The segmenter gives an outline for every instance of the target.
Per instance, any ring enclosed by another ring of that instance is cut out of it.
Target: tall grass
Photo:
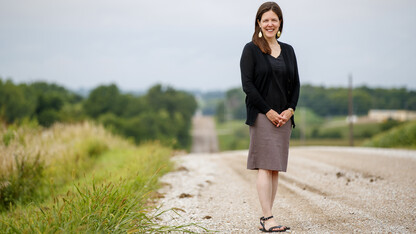
[[[68,233],[89,232],[108,232],[115,233],[136,232],[140,233],[147,232],[154,232],[154,230],[178,230],[182,227],[168,227],[157,225],[156,216],[148,215],[149,208],[146,204],[150,194],[158,186],[157,179],[160,175],[168,171],[171,167],[169,159],[170,151],[155,142],[138,148],[120,149],[111,150],[102,155],[91,172],[81,177],[63,189],[47,203],[34,204],[24,207],[19,207],[8,212],[8,214],[1,217],[0,229],[6,232],[39,232],[43,233],[60,232]]]
[[[374,147],[393,148],[405,148],[416,149],[416,121],[406,123],[393,128],[376,136],[369,140],[364,143],[364,146]]]
[[[75,177],[80,175],[94,164],[94,157],[117,145],[127,145],[121,139],[113,136],[105,131],[102,127],[94,125],[88,122],[78,124],[67,125],[59,124],[55,124],[52,128],[45,130],[38,126],[24,125],[20,127],[12,126],[7,128],[3,127],[0,131],[0,139],[2,139],[0,146],[0,211],[7,209],[12,205],[18,203],[25,203],[33,201],[37,199],[42,199],[50,194],[51,188],[55,189],[63,185]]]
[[[67,162],[78,162],[95,154],[103,152],[107,149],[121,144],[126,145],[125,141],[110,134],[101,127],[88,122],[81,123],[69,125],[59,124],[55,124],[52,128],[45,130],[37,126],[31,126],[25,125],[18,128],[14,126],[0,129],[0,139],[4,139],[0,144],[0,161],[2,162],[0,169],[0,176],[5,177],[17,170],[16,158],[20,158],[24,157],[27,161],[39,156],[40,160],[44,162],[46,166],[50,165],[55,166],[62,164],[68,166]]]
[[[29,164],[41,171],[32,170],[32,176],[26,176],[25,181],[30,183],[22,184],[21,189],[12,190],[21,193],[26,189],[31,188],[28,184],[34,184],[33,192],[25,194],[27,200],[17,199],[4,205],[3,211],[0,215],[0,232],[5,233],[79,233],[94,233],[98,232],[115,233],[148,233],[170,231],[188,232],[187,225],[170,227],[157,224],[157,218],[163,211],[149,214],[149,210],[153,209],[148,201],[152,192],[158,188],[158,177],[170,170],[172,166],[170,159],[171,149],[155,142],[137,146],[127,141],[109,134],[102,127],[87,123],[69,125],[55,125],[49,131],[31,127],[14,129],[13,136],[8,144],[1,144],[2,160],[8,164],[3,167],[9,171],[2,171],[2,192],[12,188],[16,183],[11,178],[19,174],[28,162],[39,163],[40,166]],[[25,157],[16,157],[20,159],[13,162],[14,150],[24,153]],[[7,133],[11,129],[2,129],[1,134]],[[29,180],[39,177],[36,182]]]

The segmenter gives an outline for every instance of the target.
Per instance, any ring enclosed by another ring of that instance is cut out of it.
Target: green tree
[[[176,112],[180,112],[186,119],[190,119],[194,113],[197,107],[196,99],[191,95],[185,92],[176,90],[171,87],[164,87],[159,84],[150,88],[144,98],[150,110],[157,111],[163,109],[167,110],[171,118]]]
[[[231,89],[226,92],[226,99],[225,104],[226,112],[227,112],[231,113],[231,117],[234,119],[244,119],[247,117],[246,116],[245,95],[241,88],[233,88],[235,89]]]
[[[82,97],[72,92],[61,86],[44,82],[34,82],[27,86],[37,95],[37,102],[35,111],[34,116],[42,126],[49,127],[54,123],[60,121],[67,121],[80,120],[79,116],[74,115],[72,112],[67,112],[70,110],[76,110],[75,108],[71,108],[71,106],[76,105],[82,101]],[[66,106],[65,110],[61,111],[64,106]],[[79,114],[79,110],[77,113]]]
[[[4,83],[0,78],[0,118],[1,118],[8,123],[12,123],[23,118],[32,116],[36,107],[36,97],[30,89],[25,85],[21,85],[17,86],[13,84],[13,82],[9,80]]]
[[[96,102],[94,109],[90,106],[90,116],[98,116],[99,121],[115,132],[131,138],[138,143],[150,140],[158,140],[173,147],[184,148],[188,147],[191,142],[190,132],[191,120],[197,106],[195,98],[191,95],[185,92],[176,90],[170,87],[164,87],[161,85],[155,85],[149,89],[145,95],[137,97],[130,94],[121,94],[116,88],[107,86],[98,88],[92,91],[84,106],[86,108]],[[118,99],[112,104],[109,105],[110,99]],[[119,109],[113,107],[117,102],[117,107],[123,106]],[[105,105],[101,103],[109,104]]]
[[[407,109],[412,110],[416,110],[416,92],[412,92],[411,91],[410,96],[407,100],[407,101],[406,105]]]
[[[353,100],[354,114],[361,115],[366,115],[371,108],[372,104],[372,99],[371,95],[367,92],[361,89],[355,89],[353,93]]]
[[[72,104],[81,102],[83,98],[79,95],[72,92],[63,87],[56,84],[43,82],[34,82],[29,85],[30,88],[34,90],[37,94],[38,95],[51,96],[58,97],[64,102],[68,102]]]
[[[222,123],[225,122],[226,118],[225,113],[225,105],[224,101],[222,101],[218,103],[216,110],[216,115],[218,122]]]
[[[116,115],[120,115],[123,110],[123,103],[121,99],[121,95],[119,90],[115,83],[107,86],[103,85],[99,86],[93,90],[91,92],[86,100],[84,104],[84,110],[90,117],[96,118],[102,114],[108,113],[112,113]]]

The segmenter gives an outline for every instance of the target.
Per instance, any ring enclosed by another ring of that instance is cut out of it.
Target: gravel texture
[[[276,220],[280,225],[290,226],[293,233],[416,233],[416,151],[350,147],[291,147],[289,153],[288,172],[279,174],[279,185],[273,211]],[[178,169],[167,174],[160,180],[166,184],[158,191],[163,195],[159,202],[162,210],[173,209],[177,212],[168,211],[161,216],[160,224],[173,225],[196,224],[201,227],[191,226],[187,229],[199,233],[218,231],[220,233],[261,233],[257,228],[261,212],[255,184],[256,171],[246,170],[247,150],[218,153],[218,144],[212,119],[205,117],[199,117],[194,120],[194,143],[191,154],[173,157]]]
[[[300,147],[290,149],[288,172],[280,174],[278,192],[273,212],[279,224],[290,226],[293,233],[375,233],[416,233],[416,151],[406,151],[406,157],[399,156],[405,151],[383,150],[363,148],[311,147]],[[195,223],[207,229],[221,233],[260,233],[257,229],[259,218],[261,214],[255,187],[256,172],[245,169],[247,154],[246,150],[212,154],[192,154],[173,157],[178,169],[164,176],[161,180],[167,185],[158,191],[166,196],[159,201],[163,209],[176,208],[178,215],[173,212],[167,212],[162,217],[161,223],[171,225]],[[197,227],[189,227],[190,230],[201,233],[207,231]]]

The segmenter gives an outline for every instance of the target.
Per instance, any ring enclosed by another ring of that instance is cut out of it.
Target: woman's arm
[[[240,62],[240,67],[242,84],[243,90],[246,94],[251,104],[252,104],[257,108],[263,113],[265,114],[271,109],[270,107],[260,94],[254,84],[254,77],[255,61],[253,51],[248,44],[244,47]]]
[[[289,108],[291,108],[294,110],[296,110],[297,103],[299,98],[300,88],[300,84],[298,71],[297,62],[296,56],[294,51],[292,47],[293,58],[294,76],[292,88],[290,95],[290,99]]]
[[[300,84],[296,56],[293,47],[289,46],[291,54],[290,53],[291,63],[290,65],[293,66],[293,79],[288,79],[294,83],[288,87],[292,88],[289,91],[289,98],[288,109],[284,110],[280,115],[286,119],[283,123],[282,125],[287,123],[286,122],[294,115],[294,111],[296,108],[299,97],[300,89]]]

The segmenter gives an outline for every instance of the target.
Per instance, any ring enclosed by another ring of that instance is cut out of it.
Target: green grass
[[[173,211],[160,211],[157,207],[153,207],[149,201],[153,192],[159,187],[158,178],[173,168],[170,159],[173,150],[154,141],[138,146],[107,133],[93,126],[60,126],[57,134],[46,143],[38,139],[26,141],[26,147],[30,148],[32,143],[42,145],[48,149],[60,154],[67,152],[64,157],[59,157],[55,154],[48,155],[42,154],[37,159],[41,162],[40,173],[33,170],[30,175],[40,176],[34,187],[35,192],[29,193],[26,200],[17,199],[12,202],[7,203],[7,207],[0,214],[0,233],[144,233],[172,231],[189,232],[186,227],[194,224],[175,226],[164,226],[158,224],[158,217],[164,212],[175,212]],[[3,178],[9,184],[1,184],[0,192],[13,187],[9,186],[14,182],[10,178],[14,175],[22,174],[13,166],[7,174],[2,174]],[[39,130],[34,132],[28,131],[15,135],[29,139],[32,139],[31,135],[38,136]],[[13,150],[19,149],[19,143],[10,141],[8,146],[4,146],[3,152],[9,152],[7,147],[14,147]],[[76,143],[71,140],[75,136],[82,139]],[[33,183],[21,183],[22,188],[27,189],[28,185]],[[89,137],[88,132],[95,134],[100,133],[94,138]],[[31,162],[29,156],[22,162]],[[69,132],[72,128],[78,128],[75,132]],[[47,131],[42,134],[53,134]],[[44,191],[40,194],[36,189]],[[85,161],[91,165],[85,166]],[[64,148],[69,144],[70,149]],[[19,162],[12,165],[19,165]]]
[[[243,120],[235,120],[222,123],[218,123],[217,121],[216,128],[218,138],[220,151],[235,150],[244,149],[248,149],[249,145],[249,127],[245,124]]]
[[[6,232],[39,232],[43,233],[60,232],[68,232],[72,233],[83,232],[115,232],[119,233],[131,231],[138,232],[151,231],[155,228],[169,228],[167,227],[158,227],[147,213],[148,209],[145,205],[150,193],[158,187],[157,178],[171,168],[171,164],[169,160],[170,150],[157,144],[149,144],[135,149],[115,149],[107,152],[100,157],[93,170],[83,176],[59,191],[56,195],[44,203],[14,208],[1,217],[0,229]]]
[[[329,127],[324,124],[315,128],[311,131],[318,131],[317,138],[331,138],[348,139],[349,135],[349,126],[345,121],[341,124],[340,122],[336,125],[331,125],[332,122],[328,122]],[[376,134],[380,132],[380,123],[364,123],[362,124],[354,124],[353,127],[354,139],[362,139],[369,138]],[[311,133],[312,137],[315,138],[312,132]]]
[[[52,128],[44,129],[38,126],[10,126],[6,129],[0,129],[0,135],[4,139],[6,135],[8,140],[0,144],[0,161],[2,161],[0,168],[0,212],[9,209],[10,205],[23,205],[30,202],[39,202],[49,197],[52,191],[56,191],[67,183],[89,171],[94,165],[99,156],[117,145],[126,147],[129,143],[119,138],[107,133],[103,128],[87,122],[85,123],[74,124],[68,125],[56,124]]]
[[[383,132],[374,137],[363,144],[365,146],[372,147],[395,148],[399,148],[416,149],[416,121],[412,121],[414,122],[409,122],[395,127],[385,132]]]

